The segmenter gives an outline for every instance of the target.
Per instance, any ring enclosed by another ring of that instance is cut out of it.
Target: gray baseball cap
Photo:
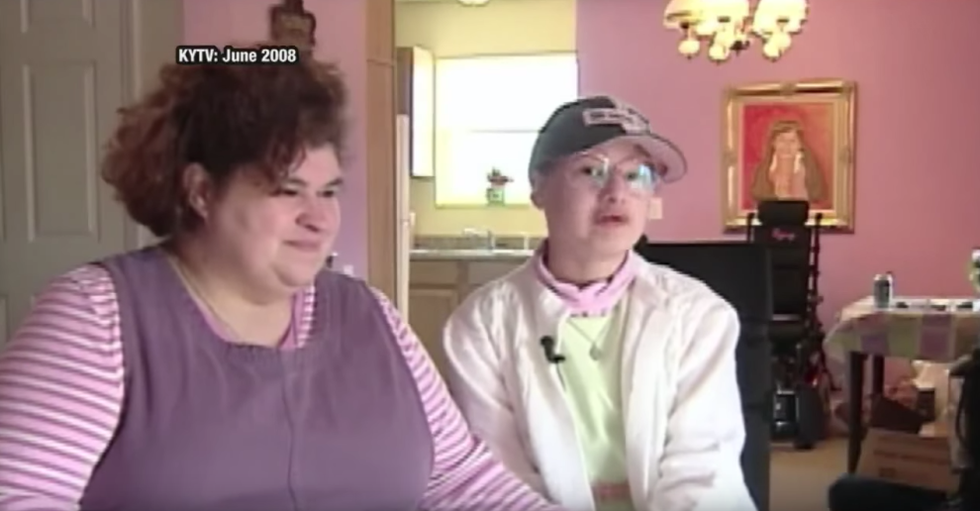
[[[556,109],[540,130],[531,154],[529,170],[532,175],[544,166],[562,158],[568,157],[614,139],[627,139],[637,144],[651,156],[663,181],[672,182],[681,178],[687,171],[687,161],[682,151],[671,141],[653,132],[646,117],[633,108],[613,98],[606,96],[595,96],[584,98],[562,105]]]

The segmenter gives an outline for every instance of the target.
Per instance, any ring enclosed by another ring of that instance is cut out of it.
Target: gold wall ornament
[[[763,56],[772,61],[777,60],[790,49],[794,35],[800,33],[809,15],[808,0],[759,0],[753,10],[749,0],[670,0],[664,12],[663,21],[665,28],[679,31],[682,37],[677,51],[686,58],[692,59],[705,49],[709,60],[716,63],[727,61],[731,56],[748,49],[755,38],[761,42]]]
[[[316,17],[304,8],[303,0],[283,0],[282,2],[273,6],[270,11],[271,41],[275,44],[287,46],[294,46],[304,54],[311,54],[316,44],[315,38],[316,24]]]
[[[759,200],[802,199],[810,202],[811,221],[818,212],[823,215],[821,225],[833,230],[853,233],[855,202],[855,118],[856,84],[851,81],[827,79],[794,82],[764,83],[725,88],[723,95],[722,108],[721,187],[723,227],[726,231],[745,229],[748,214],[755,211]]]

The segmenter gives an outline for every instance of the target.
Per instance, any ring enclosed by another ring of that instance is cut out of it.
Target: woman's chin
[[[618,224],[606,224],[594,226],[590,237],[598,244],[604,244],[618,247],[622,246],[625,250],[631,248],[642,233],[642,226],[632,225],[629,223],[622,223]]]
[[[303,289],[313,284],[318,274],[324,269],[323,265],[314,266],[308,265],[291,265],[276,272],[278,279],[283,286],[292,289]]]
[[[615,235],[597,236],[592,239],[590,252],[595,256],[602,258],[617,257],[632,250],[639,236],[634,237],[628,233],[623,232]]]

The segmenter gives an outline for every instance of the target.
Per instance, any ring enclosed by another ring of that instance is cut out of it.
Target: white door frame
[[[363,2],[365,10],[366,27],[364,40],[367,49],[366,76],[367,105],[364,122],[360,123],[368,132],[366,152],[367,196],[367,281],[386,295],[405,314],[407,307],[408,268],[405,238],[405,229],[408,223],[407,187],[400,183],[396,173],[400,170],[396,160],[396,142],[394,0],[355,0]]]

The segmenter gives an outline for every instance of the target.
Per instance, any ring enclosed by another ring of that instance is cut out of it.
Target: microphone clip
[[[543,336],[540,341],[544,354],[546,360],[552,364],[559,364],[565,361],[566,357],[556,351],[556,340],[551,336]]]

